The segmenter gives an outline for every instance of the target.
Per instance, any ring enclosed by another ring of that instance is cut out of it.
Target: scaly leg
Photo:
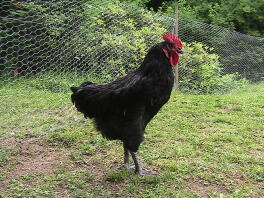
[[[124,167],[128,169],[130,168],[129,159],[129,151],[125,146],[125,144],[123,144],[124,152]]]
[[[140,175],[155,175],[158,173],[155,173],[141,167],[140,161],[136,153],[137,152],[134,152],[130,151],[132,157],[135,165],[135,173],[139,174]]]

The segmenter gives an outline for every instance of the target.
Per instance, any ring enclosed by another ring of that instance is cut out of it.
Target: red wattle
[[[179,60],[179,55],[175,50],[171,51],[165,48],[164,47],[163,51],[166,57],[169,59],[171,66],[176,66],[178,64]]]
[[[170,63],[172,66],[176,66],[177,65],[179,61],[179,57],[178,53],[172,53],[170,57]]]

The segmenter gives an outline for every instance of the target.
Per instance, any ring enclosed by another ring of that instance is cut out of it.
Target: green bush
[[[79,46],[77,53],[74,58],[78,58],[82,64],[78,66],[81,71],[85,71],[101,76],[106,83],[121,76],[122,76],[129,71],[133,70],[139,66],[144,58],[147,50],[155,43],[161,40],[161,36],[166,30],[152,14],[142,8],[134,7],[133,6],[128,9],[128,5],[117,1],[107,2],[98,9],[97,8],[98,1],[92,3],[95,9],[87,8],[84,13],[85,21],[79,30],[81,30],[80,34],[76,36],[74,45]],[[90,3],[85,6],[89,7]]]
[[[0,32],[0,41],[4,42],[0,51],[6,53],[1,54],[0,61],[4,63],[0,69],[0,75],[9,77],[5,72],[21,70],[27,78],[32,78],[33,87],[50,89],[54,91],[68,90],[69,86],[83,80],[90,80],[102,83],[109,82],[139,67],[150,47],[154,44],[162,41],[161,35],[167,31],[165,27],[172,21],[159,17],[151,12],[132,3],[117,0],[101,2],[97,0],[75,1],[66,0],[58,2],[43,1],[39,2],[24,2],[18,7],[8,4],[6,13],[7,17],[0,20],[3,24],[8,23],[10,27],[6,26]],[[185,54],[181,57],[180,78],[180,87],[182,91],[194,91],[200,93],[224,92],[247,83],[243,79],[238,81],[238,74],[223,75],[218,55],[211,53],[211,49],[199,43],[185,43]]]
[[[179,74],[180,90],[185,91],[200,93],[207,93],[226,92],[239,87],[244,86],[248,82],[243,78],[239,78],[239,75],[235,73],[233,74],[222,74],[222,66],[219,61],[219,55],[212,53],[210,53],[213,49],[205,46],[201,43],[191,43],[189,44],[185,43],[185,54],[181,57],[179,70]]]

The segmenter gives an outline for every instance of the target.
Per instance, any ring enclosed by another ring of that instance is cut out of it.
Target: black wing
[[[110,111],[117,106],[137,106],[145,103],[145,101],[153,90],[151,86],[151,78],[148,78],[139,74],[131,74],[121,79],[105,85],[101,85],[93,83],[89,84],[85,84],[85,86],[79,87],[72,87],[73,94],[71,95],[72,101],[75,105],[78,111],[84,113],[85,117],[93,118],[97,115],[102,115]]]

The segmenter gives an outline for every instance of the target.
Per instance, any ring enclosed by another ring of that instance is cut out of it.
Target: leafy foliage
[[[191,43],[189,44],[185,43],[185,51],[186,55],[182,56],[180,67],[180,87],[182,91],[190,91],[199,93],[203,93],[226,92],[232,89],[243,86],[248,83],[246,79],[240,78],[238,74],[222,74],[222,66],[219,61],[219,56],[216,54],[210,53],[213,49],[206,46],[201,43]]]
[[[49,47],[43,34],[45,32],[45,28],[41,24],[43,23],[43,19],[38,17],[34,17],[38,12],[42,12],[43,8],[32,3],[24,3],[16,1],[5,1],[0,3],[1,7],[0,14],[0,28],[1,26],[0,33],[0,74],[4,69],[13,74],[12,71],[25,69],[27,69],[23,67],[27,62],[29,70],[36,70],[44,57],[42,56],[49,51]]]
[[[158,2],[153,0],[143,1],[148,7],[154,6],[154,10],[160,8],[161,11],[174,16],[174,8],[175,4],[178,4],[182,18],[196,19],[204,22],[229,28],[241,32],[255,36],[264,37],[264,25],[262,22],[264,19],[263,8],[264,10],[264,1],[262,0],[250,1],[252,0],[231,0],[227,1],[223,0],[181,0],[175,1],[163,0]]]
[[[52,91],[67,90],[71,83],[76,81],[77,76],[81,79],[95,80],[101,83],[108,82],[119,77],[136,68],[140,65],[148,49],[154,44],[161,41],[161,35],[166,32],[167,23],[150,11],[148,11],[136,4],[117,0],[113,1],[105,1],[103,6],[102,2],[95,0],[72,2],[68,0],[52,2],[48,1],[34,2],[25,2],[18,4],[11,2],[5,6],[7,11],[3,12],[6,15],[0,19],[6,24],[0,32],[0,41],[3,42],[0,59],[2,63],[0,71],[9,72],[9,75],[18,76],[31,76],[34,87],[52,89]],[[182,62],[181,74],[182,89],[187,90],[196,90],[200,93],[211,93],[217,90],[228,90],[234,86],[238,85],[236,81],[237,74],[226,75],[222,77],[222,66],[219,62],[219,57],[215,54],[210,54],[206,51],[209,49],[200,44],[185,44],[189,53],[183,57]],[[217,42],[221,43],[219,35],[215,35],[211,40],[207,40],[208,46],[212,46]],[[197,31],[189,31],[191,32],[182,39],[188,41],[189,37],[194,42]],[[49,78],[54,73],[58,73],[62,74],[60,78],[55,80]],[[187,24],[186,28],[192,30],[193,28]],[[69,76],[69,80],[65,79]],[[43,80],[36,80],[39,78]]]
[[[232,74],[237,72],[249,80],[254,82],[263,80],[264,66],[264,58],[261,52],[264,50],[264,44],[263,39],[247,36],[221,27],[226,27],[230,29],[255,36],[264,36],[263,28],[263,24],[262,22],[264,18],[263,11],[264,1],[235,0],[227,1],[220,0],[192,1],[181,0],[177,1],[171,1],[165,0],[159,1],[147,0],[143,2],[147,7],[152,7],[160,12],[165,13],[173,17],[175,14],[175,5],[179,4],[179,13],[180,17],[179,24],[179,34],[183,40],[189,43],[194,41],[201,42],[210,47],[214,48],[216,53],[220,56],[220,61],[224,68],[222,71],[226,74]]]
[[[162,26],[158,20],[153,17],[151,13],[141,8],[132,8],[131,10],[127,10],[127,5],[116,1],[109,3],[109,2],[99,9],[87,9],[84,14],[85,14],[86,21],[81,28],[82,32],[76,39],[78,43],[77,45],[83,44],[79,54],[78,55],[79,59],[84,59],[87,61],[82,61],[82,70],[85,70],[89,72],[97,73],[103,76],[106,82],[115,78],[123,75],[129,71],[137,68],[142,61],[149,47],[158,41],[161,37],[160,35],[167,31]],[[95,8],[98,5],[94,4]]]

